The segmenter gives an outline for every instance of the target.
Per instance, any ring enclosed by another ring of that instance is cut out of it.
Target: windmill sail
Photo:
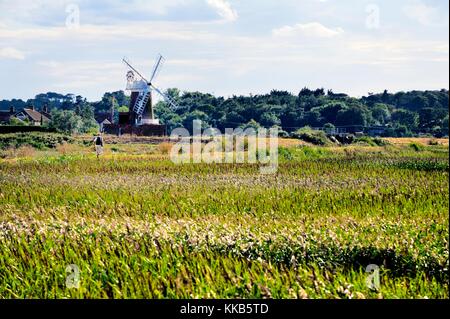
[[[178,109],[178,106],[174,100],[166,94],[164,93],[159,89],[153,85],[150,86],[157,92],[157,93],[161,95],[168,104],[174,109]]]
[[[159,55],[156,60],[156,62],[154,66],[152,74],[149,82],[152,83],[155,79],[161,70],[163,65],[165,61],[164,57],[161,55]]]
[[[151,74],[150,81],[149,81],[135,68],[131,64],[128,59],[124,58],[123,61],[129,69],[127,76],[127,81],[126,90],[132,92],[132,95],[130,109],[133,113],[137,125],[150,124],[159,124],[158,120],[154,118],[154,113],[151,93],[153,90],[163,97],[166,102],[174,109],[177,109],[178,107],[174,100],[151,83],[156,79],[163,65],[165,60],[163,56],[159,55],[156,60]],[[137,75],[138,79],[135,79]]]

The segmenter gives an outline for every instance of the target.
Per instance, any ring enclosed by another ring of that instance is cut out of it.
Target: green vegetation
[[[169,132],[176,127],[184,127],[191,130],[193,120],[198,119],[203,121],[206,128],[212,126],[222,131],[226,128],[235,128],[249,125],[253,127],[261,126],[266,127],[278,126],[287,133],[292,133],[303,127],[322,127],[329,130],[335,127],[357,127],[380,126],[384,128],[380,136],[401,137],[411,137],[421,133],[430,134],[437,137],[448,136],[449,132],[448,110],[449,98],[448,90],[432,91],[417,91],[390,93],[386,91],[379,94],[370,94],[361,98],[354,98],[344,94],[337,94],[323,89],[311,90],[305,87],[297,94],[274,90],[268,94],[245,96],[234,96],[228,99],[198,92],[181,92],[177,89],[170,89],[166,92],[180,105],[175,111],[162,101],[155,106],[155,114],[168,128]],[[17,110],[32,104],[40,111],[45,104],[51,109],[69,112],[71,121],[60,121],[54,126],[63,131],[86,132],[92,127],[93,114],[109,112],[112,107],[115,111],[115,120],[118,120],[118,111],[124,111],[131,99],[121,91],[104,94],[103,98],[96,102],[87,102],[83,97],[53,93],[40,94],[25,102],[21,100],[0,101],[0,110],[8,110],[11,106]],[[73,124],[68,128],[66,122]],[[74,118],[74,114],[82,118]],[[82,119],[85,123],[81,124]]]
[[[365,144],[371,146],[385,146],[389,145],[389,142],[383,139],[379,138],[373,138],[366,136],[362,136],[364,137],[355,138],[357,139],[353,142],[360,144]]]
[[[425,149],[423,145],[416,143],[411,143],[409,146],[414,150],[417,152],[423,151]]]
[[[56,129],[58,131],[63,132],[68,134],[79,133],[94,133],[98,132],[99,128],[97,123],[94,118],[93,110],[90,106],[86,105],[84,109],[77,112],[70,110],[58,110],[54,109],[51,114],[50,128]]]
[[[305,128],[300,129],[292,134],[293,137],[297,138],[309,143],[316,145],[322,146],[329,145],[331,144],[330,140],[328,140],[326,133],[322,131],[312,130],[312,129],[308,127],[303,127]]]
[[[29,125],[29,122],[27,120],[23,121],[18,119],[19,118],[13,117],[11,117],[8,124],[12,126],[25,126]]]
[[[448,298],[449,174],[448,146],[426,145],[419,153],[408,145],[327,147],[281,147],[278,174],[261,175],[257,164],[197,164],[175,165],[167,158],[167,144],[160,146],[115,144],[107,147],[104,157],[97,161],[92,151],[54,152],[46,155],[0,161],[0,298],[348,298]],[[374,291],[367,287],[365,269],[370,263],[380,266],[380,288]],[[80,289],[66,288],[66,266],[76,264],[80,270]]]
[[[4,150],[10,148],[18,148],[22,146],[30,146],[40,150],[46,148],[54,148],[58,145],[64,143],[71,142],[74,140],[70,137],[62,134],[50,133],[14,133],[10,134],[0,134],[0,150]]]

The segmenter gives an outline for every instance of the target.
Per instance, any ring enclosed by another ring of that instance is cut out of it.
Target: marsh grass
[[[255,164],[173,164],[164,152],[146,144],[114,144],[120,152],[109,151],[99,160],[86,148],[36,153],[0,161],[0,297],[5,298],[403,298],[448,298],[448,186],[448,147],[440,145],[425,146],[420,153],[406,145],[331,147],[324,148],[297,146],[280,148],[280,164],[276,174],[265,176],[259,174],[259,166]],[[367,288],[365,267],[375,263],[381,268],[381,287],[376,292]],[[67,289],[65,267],[75,263],[81,270],[80,289]]]

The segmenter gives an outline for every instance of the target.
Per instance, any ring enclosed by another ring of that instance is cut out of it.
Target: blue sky
[[[30,98],[39,93],[51,91],[80,94],[91,100],[98,100],[104,92],[124,89],[126,69],[120,60],[126,55],[144,74],[150,74],[157,53],[165,55],[166,62],[156,82],[160,88],[177,87],[182,90],[207,92],[221,95],[266,93],[273,89],[282,89],[296,93],[303,87],[320,87],[357,96],[384,90],[440,89],[449,87],[449,3],[445,0],[258,0],[96,0],[0,0],[0,99]]]

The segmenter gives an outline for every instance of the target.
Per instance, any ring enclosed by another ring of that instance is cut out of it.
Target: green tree
[[[442,124],[443,119],[448,115],[448,109],[436,108],[426,107],[428,108],[424,108],[419,111],[419,127],[423,129],[430,129],[436,126],[441,126]]]
[[[386,124],[389,122],[391,115],[388,105],[380,103],[376,103],[373,108],[371,108],[372,117],[374,120],[375,124],[380,125]]]
[[[337,126],[366,126],[368,119],[368,111],[364,107],[360,106],[354,106],[354,105],[349,107],[338,112],[337,118],[336,122]]]
[[[410,111],[402,109],[397,109],[399,110],[395,110],[392,114],[392,121],[400,125],[405,126],[410,130],[416,129],[419,123],[419,116],[417,113]]]
[[[323,122],[334,123],[336,123],[338,114],[340,111],[344,110],[348,107],[345,103],[341,102],[332,102],[327,104],[323,106],[316,108],[312,109],[315,110],[317,109],[320,113],[322,118],[323,118]]]
[[[336,126],[331,123],[327,123],[325,124],[324,124],[323,128],[326,133],[331,134],[333,131],[334,133],[335,128],[335,127]]]
[[[281,123],[280,119],[274,113],[268,112],[270,113],[263,113],[260,118],[260,122],[262,126],[269,128],[271,127],[280,125]]]
[[[82,132],[83,126],[83,119],[73,111],[69,110],[56,110],[56,109],[51,112],[51,120],[49,125],[50,127],[69,134],[78,133]]]
[[[253,119],[251,119],[248,123],[241,125],[241,128],[244,130],[251,128],[257,131],[261,128],[261,126],[258,122]]]
[[[302,123],[302,124],[310,126],[315,127],[321,126],[323,122],[323,119],[319,110],[320,109],[314,108],[313,109],[305,113],[304,119],[304,123]]]
[[[442,124],[442,133],[447,136],[449,135],[449,115],[448,115],[443,119]]]
[[[224,128],[233,128],[237,127],[243,123],[244,122],[244,118],[236,111],[232,111],[228,113],[227,113],[222,122],[223,129]]]
[[[80,133],[94,133],[98,132],[100,127],[96,120],[94,118],[91,118],[87,119],[82,119],[82,124],[80,129]]]
[[[160,101],[154,106],[155,114],[155,115],[161,122],[162,123],[166,125],[168,133],[170,134],[170,132],[174,129],[178,127],[183,127],[183,123],[181,116],[174,112],[168,107],[167,103]]]
[[[174,129],[179,127],[183,127],[183,121],[181,117],[177,114],[174,113],[165,119],[165,122],[164,122],[167,128],[169,134]]]
[[[201,111],[196,110],[192,112],[185,115],[182,120],[183,126],[185,128],[190,132],[193,132],[193,122],[194,120],[198,120],[202,121],[202,129],[208,128],[209,126],[209,118],[207,114]]]

